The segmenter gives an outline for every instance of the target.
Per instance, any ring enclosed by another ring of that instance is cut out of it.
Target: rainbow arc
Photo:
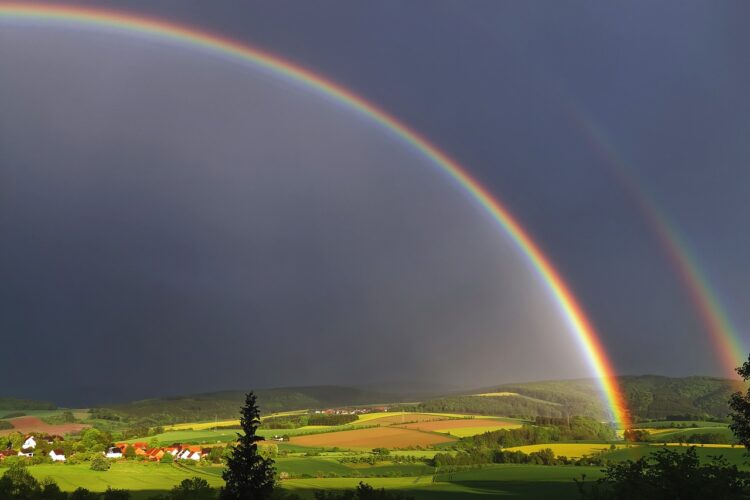
[[[237,41],[189,27],[122,12],[84,7],[22,3],[0,3],[0,21],[4,20],[27,23],[34,26],[57,25],[68,25],[149,37],[155,41],[176,43],[192,49],[199,49],[204,53],[229,58],[269,72],[277,76],[305,86],[361,115],[394,134],[423,155],[477,201],[501,229],[505,231],[523,253],[556,302],[576,338],[592,372],[597,376],[613,420],[623,426],[630,425],[625,402],[614,375],[612,366],[598,335],[569,287],[544,253],[522,226],[519,220],[459,164],[417,132],[376,106],[343,87],[311,71],[272,54]]]

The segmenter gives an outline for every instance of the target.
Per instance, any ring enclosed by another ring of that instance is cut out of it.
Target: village
[[[196,445],[185,445],[177,443],[162,447],[144,442],[129,443],[125,442],[117,442],[98,453],[106,459],[116,459],[133,458],[137,460],[145,460],[157,462],[165,461],[166,456],[170,461],[183,460],[196,462],[208,457],[211,452],[212,448],[207,448]],[[66,451],[62,446],[65,441],[64,437],[58,435],[30,434],[25,436],[19,450],[14,450],[9,440],[7,449],[0,450],[0,461],[12,456],[23,457],[30,459],[38,458],[46,456],[53,462],[66,462],[68,458]],[[224,450],[220,447],[219,452]]]

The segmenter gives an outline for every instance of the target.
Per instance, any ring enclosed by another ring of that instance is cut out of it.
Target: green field
[[[423,476],[396,478],[370,478],[365,481],[376,487],[402,491],[418,500],[476,499],[478,497],[503,497],[537,499],[547,498],[564,499],[575,499],[580,498],[573,479],[585,474],[589,480],[601,477],[599,467],[555,467],[512,465],[495,465],[476,469],[448,474],[439,474],[433,482],[433,476]],[[332,479],[298,479],[282,481],[283,487],[306,498],[312,498],[314,491],[322,489],[330,490],[354,488],[361,479],[339,478]]]
[[[677,442],[680,438],[687,439],[691,436],[697,434],[719,434],[730,442],[735,440],[734,436],[730,429],[725,425],[710,427],[704,427],[688,429],[674,429],[667,432],[662,432],[652,435],[651,439],[660,442]]]
[[[750,469],[745,455],[746,451],[743,447],[729,448],[700,447],[700,445],[696,445],[697,454],[702,461],[710,461],[712,456],[722,456],[732,464],[736,465],[742,468]],[[662,448],[661,446],[655,445],[638,445],[604,453],[604,458],[615,461],[632,460],[636,460]],[[669,450],[680,449],[684,450],[688,447],[678,447],[670,446]]]
[[[79,487],[83,487],[92,491],[104,491],[108,487],[128,489],[133,493],[135,499],[146,498],[158,492],[168,490],[184,479],[199,476],[204,478],[213,486],[219,487],[223,483],[219,475],[208,473],[197,473],[193,470],[189,470],[176,465],[141,462],[118,462],[113,464],[111,469],[103,472],[90,470],[90,464],[71,465],[55,464],[36,465],[29,467],[29,471],[39,480],[49,477],[55,480],[62,490],[71,491]],[[210,470],[208,467],[201,470]]]
[[[404,491],[418,499],[473,498],[477,495],[518,495],[522,498],[542,498],[552,495],[556,498],[575,498],[567,494],[575,491],[572,479],[585,472],[588,477],[596,477],[598,468],[497,465],[436,476],[433,482],[433,468],[418,464],[388,464],[372,466],[341,464],[331,458],[295,458],[278,460],[278,470],[314,476],[319,473],[357,474],[362,477],[288,479],[281,482],[283,487],[311,499],[315,490],[354,488],[362,480],[374,486]],[[202,477],[217,488],[222,484],[220,467],[184,466],[138,462],[117,462],[109,471],[99,472],[90,470],[88,464],[74,465],[37,465],[28,468],[40,480],[47,477],[53,478],[64,491],[71,491],[80,486],[93,491],[104,491],[109,487],[130,489],[136,500],[144,499],[159,492],[168,490],[184,479],[196,476]],[[392,475],[410,474],[405,477],[376,477]]]

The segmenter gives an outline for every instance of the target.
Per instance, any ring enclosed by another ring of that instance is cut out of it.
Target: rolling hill
[[[403,409],[430,412],[467,413],[525,418],[544,417],[588,416],[599,419],[606,419],[606,409],[602,403],[598,383],[595,379],[579,379],[506,384],[464,393],[446,395],[427,399]],[[689,418],[694,419],[725,420],[728,412],[727,402],[731,393],[746,387],[742,381],[698,376],[680,378],[647,375],[618,377],[618,381],[623,389],[635,420]],[[147,419],[155,423],[168,423],[191,422],[235,417],[245,394],[240,391],[223,391],[209,393],[141,400],[106,407],[129,420]],[[313,386],[256,390],[262,413],[341,406],[402,402],[405,396],[350,387],[334,386]]]
[[[593,379],[546,381],[502,385],[478,390],[468,394],[453,395],[429,400],[420,404],[419,409],[423,411],[454,411],[522,417],[564,417],[568,415],[579,415],[605,419],[606,411],[601,401],[598,382]],[[649,419],[686,418],[725,420],[728,412],[727,401],[732,393],[746,389],[746,384],[738,380],[697,376],[678,378],[651,375],[618,377],[618,381],[623,390],[633,417],[637,420]]]
[[[107,406],[107,408],[128,419],[149,419],[156,423],[170,423],[189,422],[227,418],[235,418],[244,400],[244,391],[222,391],[217,392],[171,397],[149,399]],[[398,396],[349,387],[333,386],[287,387],[255,390],[261,410],[264,414],[302,409],[349,405],[362,405],[398,401]]]

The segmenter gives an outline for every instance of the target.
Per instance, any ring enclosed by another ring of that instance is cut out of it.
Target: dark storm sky
[[[80,402],[216,389],[323,383],[356,384],[408,382],[414,385],[477,387],[502,382],[588,375],[585,361],[549,295],[514,247],[470,199],[396,138],[327,100],[255,70],[178,47],[120,35],[0,22],[0,331],[7,340],[0,356],[4,393]],[[750,192],[747,89],[750,85],[748,7],[739,2],[630,2],[621,4],[582,2],[134,2],[127,3],[130,10],[189,24],[252,43],[323,74],[396,115],[462,163],[518,216],[574,289],[620,373],[724,374],[686,293],[644,221],[612,171],[612,162],[593,147],[570,110],[578,107],[596,122],[628,167],[685,235],[739,327],[749,324],[750,277],[746,201]]]

